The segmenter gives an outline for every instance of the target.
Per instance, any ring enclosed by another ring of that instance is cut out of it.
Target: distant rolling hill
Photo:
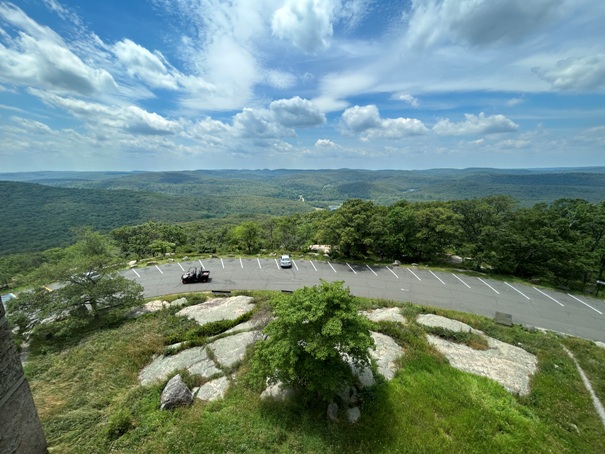
[[[37,251],[70,243],[73,235],[72,227],[89,226],[104,232],[126,225],[136,225],[151,220],[173,223],[234,215],[254,216],[263,214],[274,215],[283,215],[312,210],[309,206],[296,201],[288,201],[259,196],[241,197],[208,195],[204,196],[176,196],[149,192],[51,187],[40,184],[0,181],[0,194],[3,201],[0,205],[0,217],[3,221],[0,225],[0,255],[20,252]]]
[[[0,254],[46,248],[64,244],[71,239],[71,226],[88,225],[105,232],[124,225],[134,225],[149,221],[179,222],[230,216],[283,215],[336,205],[350,198],[362,198],[381,204],[390,204],[402,199],[413,201],[452,200],[501,194],[513,197],[524,207],[540,202],[551,202],[561,198],[584,199],[593,203],[605,201],[605,167],[559,169],[434,169],[418,171],[388,170],[375,171],[350,169],[326,170],[205,170],[162,172],[50,172],[0,173],[0,194],[3,199],[0,210],[4,222],[0,228],[2,239]],[[299,202],[299,196],[303,196],[306,203]]]

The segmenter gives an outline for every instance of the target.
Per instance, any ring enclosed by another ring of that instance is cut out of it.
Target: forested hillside
[[[282,215],[313,210],[308,206],[296,201],[289,201],[257,196],[238,197],[230,196],[178,196],[136,191],[60,188],[37,184],[0,181],[0,192],[2,199],[0,206],[0,217],[3,221],[0,227],[0,255],[22,252],[42,250],[67,244],[72,241],[72,227],[89,226],[104,233],[125,225],[136,225],[151,220],[173,223],[234,215],[242,216],[273,215]]]
[[[325,208],[352,198],[360,198],[383,204],[391,204],[400,200],[419,201],[442,200],[453,200],[491,195],[505,195],[515,198],[522,206],[529,206],[539,202],[549,203],[561,198],[580,198],[595,203],[605,199],[605,168],[594,167],[574,169],[462,169],[438,169],[417,171],[383,170],[378,171],[346,169],[330,170],[207,170],[164,172],[49,172],[15,174],[0,174],[0,180],[25,181],[61,187],[142,191],[182,196],[259,196],[296,201],[301,195],[314,206]]]
[[[551,203],[559,199],[581,199],[591,203],[599,203],[605,199],[605,168],[523,170],[475,169],[438,169],[418,171],[384,170],[377,171],[344,169],[334,170],[207,170],[168,172],[39,172],[0,174],[0,193],[3,199],[0,210],[4,222],[0,228],[2,239],[0,254],[41,250],[70,242],[72,227],[87,225],[104,232],[120,227],[154,221],[173,223],[234,216],[244,220],[266,215],[286,215],[339,205],[350,199],[360,199],[387,206],[403,201],[417,202],[462,200],[497,195],[512,197],[520,207],[530,207],[537,203]]]

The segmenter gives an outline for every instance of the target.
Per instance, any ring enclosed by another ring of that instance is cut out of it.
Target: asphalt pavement
[[[497,312],[511,314],[513,323],[530,325],[605,343],[605,302],[600,299],[535,286],[476,277],[452,272],[434,271],[424,267],[392,266],[306,260],[293,260],[293,266],[288,269],[281,269],[277,258],[251,258],[225,257],[147,266],[143,268],[135,268],[122,272],[125,276],[138,282],[144,287],[144,297],[158,297],[163,295],[193,291],[278,290],[292,291],[302,287],[319,284],[320,280],[331,281],[343,281],[353,295],[420,304],[482,315],[493,318]],[[201,267],[211,271],[209,283],[182,284],[180,277],[189,267]]]

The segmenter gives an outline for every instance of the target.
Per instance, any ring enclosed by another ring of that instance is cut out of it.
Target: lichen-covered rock
[[[200,304],[187,307],[180,310],[176,315],[184,316],[193,319],[202,326],[208,323],[223,320],[234,320],[254,309],[253,298],[246,296],[236,296],[227,298],[214,298]]]
[[[280,382],[275,383],[277,384],[267,386],[267,388],[261,393],[260,397],[262,400],[271,399],[283,401],[288,399],[292,397],[294,393],[293,389],[285,386]]]
[[[433,314],[422,314],[417,317],[417,322],[420,324],[431,327],[439,327],[447,329],[451,331],[458,332],[471,332],[477,334],[483,334],[481,331],[477,330],[466,324],[462,322]]]
[[[195,347],[175,354],[176,355],[160,356],[155,359],[139,373],[139,380],[142,385],[147,385],[159,381],[165,380],[173,371],[186,369],[192,374],[199,375],[203,377],[208,378],[222,373],[208,356],[204,347]]]
[[[225,375],[216,379],[210,381],[206,383],[194,391],[196,398],[205,401],[213,401],[218,399],[222,399],[230,384],[229,380]]]
[[[250,332],[244,332],[217,340],[208,345],[208,347],[214,356],[216,361],[220,367],[229,369],[235,366],[242,361],[245,355],[246,348],[257,340],[262,336],[260,332],[256,331],[252,331]]]
[[[446,356],[452,366],[460,370],[493,379],[499,383],[510,392],[521,395],[527,395],[530,390],[530,381],[537,368],[537,359],[535,355],[529,353],[521,348],[487,337],[488,345],[488,350],[476,350],[463,344],[452,342],[429,334],[426,339],[439,351]]]
[[[404,350],[390,337],[380,333],[375,332],[371,332],[371,335],[375,343],[375,349],[370,351],[370,355],[375,361],[377,365],[379,373],[388,381],[392,380],[397,370],[395,360],[404,354]]]
[[[177,374],[168,382],[161,395],[161,401],[160,410],[167,410],[179,407],[191,405],[193,398],[192,393],[184,382],[179,374]]]
[[[406,318],[401,314],[400,308],[396,307],[390,307],[388,308],[380,308],[368,311],[361,311],[360,314],[366,317],[370,320],[375,322],[384,321],[390,321],[399,323],[406,324],[407,322]]]

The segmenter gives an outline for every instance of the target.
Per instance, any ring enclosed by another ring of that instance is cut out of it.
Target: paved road
[[[353,264],[303,260],[293,261],[292,269],[280,269],[277,259],[243,259],[230,257],[167,264],[133,269],[124,272],[125,276],[138,282],[145,288],[145,297],[151,297],[197,290],[294,290],[304,286],[317,285],[321,279],[328,281],[344,281],[354,295],[427,305],[493,317],[496,312],[511,314],[514,322],[531,325],[594,340],[605,342],[605,304],[603,300],[521,284],[474,277],[449,272],[433,271],[423,267],[398,267]],[[183,285],[180,280],[181,274],[190,267],[202,265],[211,271],[211,282]]]

